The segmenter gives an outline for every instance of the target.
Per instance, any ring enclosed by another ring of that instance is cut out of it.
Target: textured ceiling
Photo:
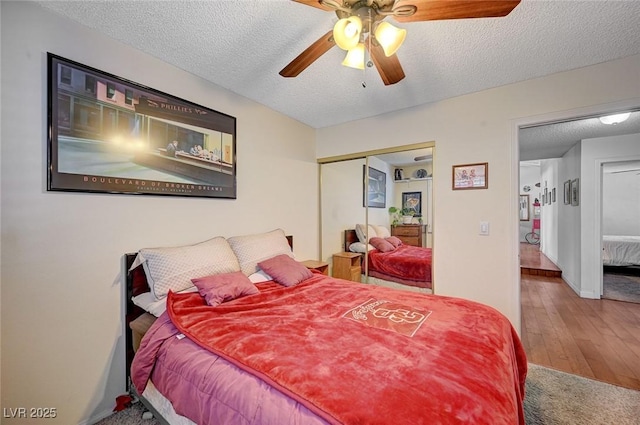
[[[288,0],[194,1],[98,1],[47,1],[37,2],[45,7],[238,94],[258,102],[315,128],[320,128],[546,75],[599,63],[640,53],[640,1],[583,1],[561,0],[549,1],[523,0],[508,17],[405,23],[396,25],[407,29],[407,38],[397,54],[407,77],[395,85],[385,86],[374,68],[361,71],[340,66],[344,52],[335,46],[296,78],[283,78],[277,73],[306,48],[329,30],[338,19],[335,14]]]

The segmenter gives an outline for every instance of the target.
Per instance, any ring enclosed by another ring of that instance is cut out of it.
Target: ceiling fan
[[[366,66],[370,67],[375,65],[385,85],[395,84],[406,77],[396,54],[406,35],[406,30],[394,27],[385,18],[390,17],[401,23],[435,20],[498,17],[506,16],[519,4],[520,0],[340,0],[291,0],[299,3],[328,11],[334,11],[339,19],[334,28],[321,37],[281,70],[279,74],[284,77],[295,77],[335,45],[347,51],[343,65],[360,69],[365,68],[365,48],[370,56],[370,61],[366,61]]]

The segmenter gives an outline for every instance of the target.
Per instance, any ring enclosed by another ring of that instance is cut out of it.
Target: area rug
[[[640,303],[640,276],[617,274],[619,273],[603,273],[603,298],[613,300]]]
[[[603,424],[628,425],[637,424],[640,417],[640,391],[636,391],[562,372],[536,365],[530,363],[526,384],[525,407],[525,419],[527,425],[552,425],[556,424],[605,425]]]
[[[530,363],[526,384],[526,394],[524,404],[526,425],[603,425],[607,424],[624,425],[637,425],[640,417],[640,392],[569,374]],[[100,421],[95,425],[160,425],[159,420],[141,418],[146,409],[139,401],[128,408]]]

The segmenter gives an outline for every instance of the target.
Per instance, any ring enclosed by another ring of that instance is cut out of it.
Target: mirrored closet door
[[[429,293],[433,289],[432,275],[433,243],[433,165],[434,143],[425,143],[414,145],[320,160],[321,203],[321,258],[330,264],[330,271],[333,276],[361,282]],[[421,263],[416,267],[403,267],[405,256],[415,256]],[[386,240],[406,246],[389,249]],[[384,245],[374,250],[371,242]]]

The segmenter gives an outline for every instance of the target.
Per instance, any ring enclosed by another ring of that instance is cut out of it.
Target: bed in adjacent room
[[[493,308],[463,299],[419,294],[333,278],[308,269],[296,261],[282,230],[260,235],[219,238],[188,247],[142,250],[135,261],[133,255],[124,256],[131,269],[127,287],[139,286],[135,304],[144,306],[145,313],[127,311],[127,323],[149,319],[131,365],[131,379],[142,400],[171,424],[408,424],[459,423],[490,424],[524,424],[523,401],[527,363],[520,340],[508,320]],[[145,293],[152,302],[145,304],[139,300]]]
[[[614,236],[610,235],[604,235],[602,243],[603,255],[603,264],[606,266],[640,266],[640,236],[622,236],[618,235]]]
[[[367,255],[367,274],[372,277],[401,285],[409,287],[432,290],[432,248],[418,247],[402,243],[398,238],[391,236],[389,231],[386,227],[377,225],[369,225],[367,234],[364,225],[356,225],[356,229],[346,229],[344,237],[345,243],[344,247],[345,251],[357,252]],[[363,242],[368,240],[368,244]]]

